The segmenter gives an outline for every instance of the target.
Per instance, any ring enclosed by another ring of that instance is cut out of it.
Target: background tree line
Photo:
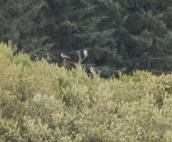
[[[88,0],[21,0],[0,0],[0,40],[6,42],[9,40],[16,44],[19,51],[23,50],[24,52],[29,53],[32,59],[45,57],[50,59],[51,62],[56,62],[61,64],[62,60],[59,53],[63,52],[70,56],[72,61],[77,61],[77,50],[87,49],[89,53],[88,59],[84,61],[85,66],[88,67],[92,65],[96,65],[96,68],[102,71],[103,76],[109,76],[119,71],[126,72],[128,73],[136,69],[143,69],[151,71],[155,73],[170,72],[172,69],[172,0]]]

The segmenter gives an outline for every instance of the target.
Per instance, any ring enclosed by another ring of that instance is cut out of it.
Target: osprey
[[[96,69],[95,68],[91,66],[90,68],[90,72],[93,74],[96,74]]]
[[[84,52],[83,53],[86,58],[88,55],[88,51],[86,49],[82,51]]]
[[[70,59],[70,57],[62,53],[61,52],[61,57],[64,59]]]

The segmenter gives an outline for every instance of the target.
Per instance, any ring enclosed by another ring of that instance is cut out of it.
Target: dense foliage
[[[22,50],[30,54],[32,58],[46,57],[50,57],[51,61],[61,63],[60,53],[65,52],[72,57],[71,61],[76,60],[76,50],[81,50],[87,48],[89,52],[89,57],[84,64],[95,64],[105,75],[112,74],[117,71],[129,72],[135,69],[143,69],[150,70],[155,73],[168,72],[172,70],[172,20],[172,0],[28,0],[0,0],[0,40],[5,41],[11,40]]]
[[[50,142],[121,142],[172,142],[172,74],[167,75],[155,76],[147,72],[138,71],[133,74],[133,76],[120,75],[119,79],[114,78],[106,80],[101,78],[97,75],[89,76],[85,73],[81,66],[79,66],[74,70],[68,71],[64,68],[54,64],[49,64],[46,60],[36,61],[31,61],[28,55],[21,53],[17,54],[11,49],[11,45],[0,44],[0,142],[44,142],[42,141]]]

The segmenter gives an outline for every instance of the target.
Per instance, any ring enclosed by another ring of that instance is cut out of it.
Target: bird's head
[[[86,49],[82,51],[84,52],[83,53],[86,58],[88,55],[88,51]]]

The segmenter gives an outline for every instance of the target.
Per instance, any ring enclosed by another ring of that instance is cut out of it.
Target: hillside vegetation
[[[99,77],[98,75],[92,76],[85,73],[81,66],[79,66],[75,69],[68,71],[64,68],[53,64],[49,64],[46,60],[36,61],[31,61],[28,55],[22,53],[16,54],[12,49],[10,44],[8,45],[1,43],[0,46],[0,142],[87,142],[172,142],[172,74],[167,75],[155,76],[150,73],[141,71],[136,71],[133,76],[119,75],[119,79],[113,78],[107,80]]]
[[[170,0],[28,0],[0,0],[0,41],[6,41],[10,40],[17,44],[18,50],[30,54],[32,59],[46,57],[50,58],[52,62],[58,63],[59,65],[63,62],[60,57],[60,53],[63,52],[71,57],[71,61],[76,61],[77,50],[87,49],[89,53],[89,57],[83,63],[87,68],[90,64],[94,64],[99,69],[100,69],[105,77],[111,76],[120,70],[126,73],[129,73],[137,69],[144,69],[159,74],[172,71],[172,1]]]

